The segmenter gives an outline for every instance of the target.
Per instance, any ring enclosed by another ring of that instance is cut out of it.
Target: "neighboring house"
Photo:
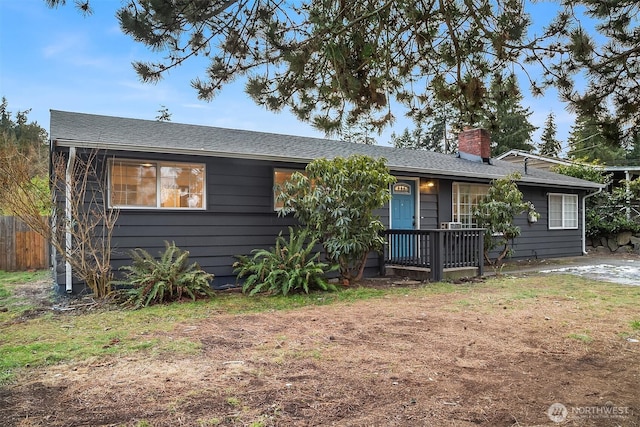
[[[144,248],[154,254],[163,249],[165,239],[190,252],[192,259],[215,276],[214,287],[235,283],[232,265],[237,254],[248,254],[254,248],[272,246],[278,233],[295,223],[292,217],[279,218],[274,199],[274,184],[285,180],[294,171],[303,169],[312,160],[357,154],[386,159],[390,171],[399,181],[391,189],[393,201],[378,212],[388,229],[437,229],[444,223],[454,222],[463,227],[473,227],[472,210],[493,180],[515,172],[523,174],[519,186],[526,200],[533,202],[541,216],[538,222],[528,222],[525,214],[515,220],[522,229],[522,235],[514,241],[515,258],[543,258],[581,255],[584,250],[584,198],[601,187],[597,184],[533,168],[526,171],[521,166],[490,158],[490,141],[487,132],[478,129],[466,131],[459,138],[459,156],[424,151],[365,145],[321,139],[192,125],[75,113],[51,110],[51,153],[83,155],[86,150],[100,150],[108,159],[102,170],[108,183],[108,190],[104,197],[109,206],[121,208],[113,240],[113,269],[130,263],[129,251],[137,247]],[[81,289],[82,283],[66,284],[64,263],[56,266],[58,285],[69,292]],[[365,272],[368,276],[377,274],[376,257]]]
[[[533,154],[520,150],[511,150],[502,154],[495,159],[502,160],[524,167],[525,163],[529,167],[534,167],[539,169],[550,170],[555,166],[560,165],[570,166],[571,165],[585,165],[585,164],[569,160]],[[592,165],[585,166],[592,166],[601,170],[603,174],[610,175],[610,186],[613,188],[623,186],[625,181],[629,182],[640,177],[640,166],[628,165],[624,166]],[[619,208],[626,210],[627,218],[640,221],[640,207],[636,201]],[[629,191],[628,184],[625,188]]]
[[[534,167],[538,169],[547,170],[547,171],[558,165],[568,166],[576,163],[569,160],[547,156],[534,154],[521,150],[511,150],[497,156],[495,160],[501,160],[522,166],[524,168],[525,163],[529,167]]]
[[[551,170],[554,166],[561,165],[569,166],[582,163],[569,160],[535,154],[520,150],[511,150],[496,157],[497,160],[503,160],[524,167],[525,163],[530,167],[546,170]],[[626,165],[628,166],[614,166],[598,165],[597,167],[607,174],[612,174],[612,179],[615,184],[621,180],[632,180],[640,176],[640,166]]]

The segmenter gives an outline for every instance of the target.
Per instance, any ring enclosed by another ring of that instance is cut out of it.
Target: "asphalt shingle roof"
[[[449,155],[421,150],[413,150],[374,145],[367,145],[324,139],[195,125],[107,116],[51,110],[50,132],[51,138],[58,146],[72,146],[142,152],[151,152],[239,158],[306,163],[317,158],[346,157],[353,154],[367,155],[376,158],[386,158],[388,167],[395,173],[406,172],[419,173],[442,178],[461,178],[496,179],[517,171],[521,173],[523,183],[553,187],[593,189],[600,188],[599,184],[532,168],[525,175],[522,166],[503,161],[492,159],[491,164],[476,162]]]

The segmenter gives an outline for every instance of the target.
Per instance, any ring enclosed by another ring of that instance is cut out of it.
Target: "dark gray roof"
[[[376,158],[386,158],[389,169],[396,174],[407,173],[418,173],[441,178],[459,178],[496,179],[517,171],[524,176],[521,181],[533,185],[590,189],[600,188],[598,184],[532,168],[525,175],[522,167],[505,161],[495,160],[488,164],[462,159],[455,156],[421,150],[409,150],[385,146],[367,145],[324,139],[203,126],[77,113],[51,110],[50,132],[51,138],[59,146],[86,147],[126,151],[183,154],[306,163],[317,158],[346,157],[353,154],[367,155]]]

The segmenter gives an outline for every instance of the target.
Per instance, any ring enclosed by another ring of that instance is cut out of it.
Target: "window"
[[[304,170],[286,169],[274,169],[274,184],[273,188],[274,192],[274,210],[282,209],[283,205],[283,202],[277,199],[278,194],[277,191],[278,186],[282,185],[286,181],[290,179],[294,172],[299,172],[305,175],[307,174]]]
[[[483,197],[488,193],[489,185],[460,183],[453,183],[452,190],[452,197],[453,201],[452,212],[452,221],[462,223],[462,228],[470,228],[477,227],[473,217],[473,211]]]
[[[198,209],[203,209],[205,205],[205,166],[201,164],[165,162],[155,162],[124,160],[112,160],[110,164],[109,188],[110,192],[110,206],[124,208]]]
[[[578,196],[569,194],[549,194],[549,229],[578,229]]]

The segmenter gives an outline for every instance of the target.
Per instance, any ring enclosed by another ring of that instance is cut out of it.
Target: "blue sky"
[[[48,130],[50,109],[154,120],[163,105],[172,113],[171,121],[177,122],[307,136],[324,137],[323,133],[300,121],[287,112],[272,113],[254,104],[243,91],[245,81],[241,79],[226,87],[212,102],[200,101],[189,84],[191,79],[204,73],[205,63],[191,60],[186,66],[175,69],[158,84],[142,84],[131,66],[131,61],[159,58],[144,46],[135,42],[120,31],[114,14],[121,2],[114,0],[92,0],[94,14],[85,18],[74,8],[72,0],[67,0],[68,6],[50,10],[43,0],[0,0],[0,96],[7,97],[10,112],[32,109],[29,118]],[[558,129],[558,137],[564,144],[574,120],[552,91],[540,98],[526,97],[523,104],[533,112],[531,122],[540,128],[533,139],[536,143],[548,113],[554,112]],[[394,110],[397,121],[380,136],[374,135],[379,144],[389,144],[391,132],[401,133],[406,127],[412,127],[411,122],[404,118],[401,109]],[[521,87],[526,95],[526,81],[520,81]]]

